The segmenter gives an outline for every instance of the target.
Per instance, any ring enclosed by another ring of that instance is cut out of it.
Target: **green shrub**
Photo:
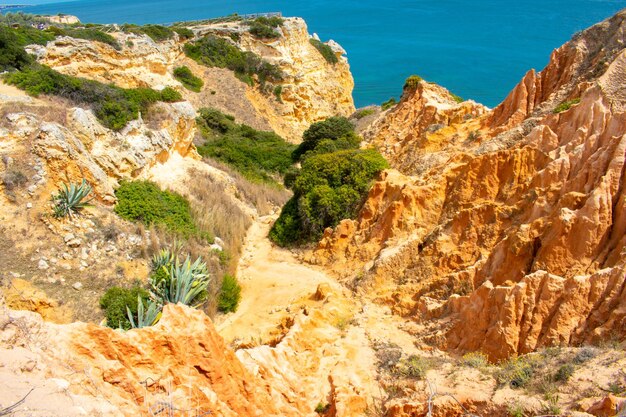
[[[389,109],[397,104],[397,100],[393,97],[381,104],[381,108],[384,112],[385,111]]]
[[[375,113],[375,110],[371,108],[366,108],[368,109],[363,109],[356,112],[354,115],[355,118],[360,120],[361,119]]]
[[[191,91],[200,92],[204,84],[202,80],[194,75],[191,71],[187,66],[176,67],[173,73],[175,78],[182,83],[184,87]]]
[[[281,246],[314,241],[320,238],[325,228],[335,226],[343,219],[355,217],[370,187],[371,181],[382,170],[389,166],[381,155],[373,150],[344,150],[332,153],[315,155],[304,160],[301,170],[293,182],[294,195],[283,208],[281,214],[270,231],[270,240]]]
[[[322,140],[329,140],[336,141],[343,138],[348,143],[349,147],[356,148],[360,144],[360,139],[354,132],[355,127],[347,118],[335,116],[322,121],[314,123],[303,133],[303,141],[294,151],[292,155],[294,161],[299,161],[305,153],[315,150]],[[340,144],[339,149],[347,149]]]
[[[265,85],[265,81],[282,81],[283,77],[282,71],[276,66],[262,59],[257,55],[251,52],[244,52],[225,39],[212,35],[208,35],[194,42],[187,43],[184,48],[186,55],[200,63],[209,67],[227,68],[235,72],[238,77],[249,84],[253,84],[253,77],[257,77],[261,85]]]
[[[283,88],[282,85],[276,85],[273,91],[275,98],[276,96],[277,101],[282,103],[282,92]]]
[[[23,43],[18,37],[15,32],[8,28],[0,26],[0,71],[6,71],[25,68],[31,64],[32,58],[27,54],[23,48]]]
[[[326,404],[319,402],[314,411],[318,414],[322,415],[327,413],[329,410],[331,405],[327,403]]]
[[[405,91],[407,90],[411,91],[417,89],[417,87],[422,80],[423,82],[423,80],[420,76],[416,75],[410,75],[406,80],[403,88]]]
[[[455,102],[460,103],[464,102],[464,99],[461,97],[451,92],[450,93]]]
[[[147,225],[163,226],[168,230],[186,237],[200,234],[194,223],[188,201],[178,193],[162,190],[154,183],[147,181],[124,181],[117,190],[116,194],[118,201],[114,210],[122,218],[132,221],[139,221]]]
[[[158,101],[175,98],[180,99],[180,93],[174,92],[179,96],[165,94],[148,88],[125,89],[91,80],[65,75],[43,65],[31,65],[30,67],[5,75],[5,81],[24,90],[29,94],[35,96],[42,94],[56,95],[67,99],[76,104],[87,104],[93,109],[96,116],[105,126],[115,130],[122,129],[128,122],[137,118],[140,111],[145,111],[152,104]]]
[[[105,312],[106,321],[108,326],[112,328],[121,328],[127,330],[132,327],[128,316],[127,308],[135,318],[136,317],[138,304],[137,302],[138,298],[147,303],[149,296],[148,291],[136,285],[134,288],[128,289],[117,287],[113,287],[107,290],[100,300],[100,306]]]
[[[66,217],[72,218],[74,214],[76,214],[84,208],[88,206],[91,199],[86,200],[92,190],[91,186],[88,185],[84,179],[83,179],[81,184],[78,185],[73,183],[68,184],[63,184],[58,193],[53,195],[52,199],[54,203],[53,213],[55,217],[59,218]]]
[[[277,175],[283,175],[292,165],[291,156],[295,145],[290,144],[272,132],[259,131],[246,125],[235,123],[232,118],[214,109],[201,109],[197,123],[206,142],[198,147],[198,152],[203,156],[219,160],[231,166],[245,176],[248,180],[272,183]]]
[[[165,87],[160,93],[160,101],[172,103],[170,102],[178,102],[183,100],[182,97],[181,93],[174,89],[170,87]]]
[[[329,63],[333,65],[339,62],[339,60],[335,53],[330,46],[314,38],[310,38],[310,42],[320,53],[325,59]]]
[[[126,24],[121,27],[123,32],[139,35],[143,34],[147,35],[156,42],[160,42],[174,38],[174,30],[168,27],[159,25],[149,24],[141,26],[132,24]]]
[[[42,31],[32,27],[28,26],[21,26],[19,27],[10,29],[17,37],[21,46],[36,44],[45,46],[47,43],[55,38],[54,34],[47,31]]]
[[[51,33],[55,36],[66,36],[74,38],[96,41],[110,45],[117,50],[121,49],[120,45],[114,37],[109,34],[97,29],[89,28],[78,28],[74,29],[70,28],[62,28],[54,26],[51,26],[47,31]]]
[[[211,279],[206,265],[199,256],[193,263],[188,255],[183,262],[176,254],[174,261],[166,265],[162,266],[151,274],[150,279],[150,285],[152,292],[164,303],[181,303],[196,308],[203,304],[208,297],[208,293],[207,289]]]
[[[404,377],[417,379],[420,380],[425,378],[427,370],[430,368],[430,361],[426,358],[415,355],[408,356],[409,357],[398,362],[395,367],[394,372],[395,373]]]
[[[596,357],[598,353],[597,349],[592,347],[583,347],[578,351],[573,360],[576,364],[581,364],[586,362]]]
[[[178,34],[180,39],[183,40],[191,39],[195,36],[193,31],[187,28],[183,27],[176,27],[172,30]]]
[[[575,370],[574,366],[571,364],[565,364],[560,367],[559,368],[556,373],[555,378],[556,381],[566,382],[570,379],[573,374]]]
[[[553,113],[557,114],[568,110],[573,106],[580,103],[580,98],[574,98],[574,99],[562,102],[553,110]]]
[[[529,356],[523,356],[525,357],[512,358],[505,362],[495,374],[496,379],[500,385],[508,385],[513,388],[521,388],[526,387],[535,373],[536,363],[536,358]]]
[[[226,313],[231,312],[235,312],[241,299],[241,288],[235,276],[226,274],[223,279],[218,301],[218,309],[221,311]]]
[[[259,39],[275,39],[280,37],[281,33],[275,29],[283,25],[284,21],[282,18],[278,17],[259,17],[246,23],[249,25],[249,33],[255,37]]]
[[[486,367],[489,363],[487,356],[481,352],[471,352],[466,354],[462,358],[462,362],[461,360],[462,365],[473,368],[481,368]]]

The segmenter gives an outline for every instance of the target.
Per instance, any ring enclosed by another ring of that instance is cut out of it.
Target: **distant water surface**
[[[489,106],[494,106],[504,99],[508,92],[530,68],[542,69],[547,63],[551,51],[565,42],[576,32],[604,19],[626,6],[626,0],[478,0],[472,1],[450,0],[342,0],[255,0],[82,0],[69,2],[44,4],[25,8],[26,12],[51,14],[62,13],[77,15],[83,22],[106,23],[167,23],[216,17],[230,14],[280,11],[286,16],[300,16],[306,19],[310,32],[316,32],[323,40],[334,39],[346,49],[356,84],[354,95],[357,106],[379,103],[399,94],[406,76],[417,74],[430,81],[437,82],[464,98],[472,98]]]

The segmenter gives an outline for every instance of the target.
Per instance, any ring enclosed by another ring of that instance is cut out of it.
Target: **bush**
[[[139,286],[136,286],[130,289],[126,289],[118,287],[113,287],[107,290],[100,300],[100,307],[105,310],[105,314],[107,325],[112,328],[120,328],[127,330],[132,327],[127,314],[127,308],[136,318],[138,303],[137,301],[138,297],[145,302],[147,302],[149,295],[147,291]]]
[[[162,190],[154,183],[147,181],[133,181],[131,182],[122,182],[116,193],[118,200],[114,210],[122,218],[132,221],[139,221],[147,225],[163,226],[168,230],[188,238],[200,234],[193,221],[188,201],[178,193]]]
[[[403,89],[406,91],[412,91],[416,89],[419,84],[423,80],[420,76],[416,75],[410,75],[406,80]]]
[[[330,46],[314,38],[310,38],[310,43],[317,49],[327,62],[333,65],[339,62],[339,60],[335,53]]]
[[[284,21],[282,18],[278,17],[259,17],[246,23],[249,25],[249,33],[255,37],[259,39],[275,39],[281,37],[281,33],[275,29],[283,25]]]
[[[241,173],[249,180],[260,182],[275,182],[274,178],[285,173],[292,166],[291,155],[295,146],[285,141],[273,132],[258,131],[246,125],[234,123],[232,116],[228,116],[214,109],[201,109],[197,123],[206,141],[203,145],[198,146],[198,152],[203,156],[213,158],[228,164]]]
[[[126,24],[121,27],[122,31],[139,35],[144,34],[148,35],[152,39],[156,42],[160,42],[174,38],[174,30],[168,27],[159,25],[150,24],[141,26],[132,24]]]
[[[553,111],[553,113],[557,114],[568,110],[573,106],[580,103],[580,98],[576,98],[571,100],[565,101],[559,104]]]
[[[573,374],[575,370],[574,366],[571,364],[563,364],[557,371],[555,376],[555,380],[557,381],[566,382],[570,379]]]
[[[14,28],[10,29],[17,37],[21,46],[36,44],[45,46],[47,43],[55,38],[55,35],[49,31],[42,31],[32,27],[28,26],[20,26],[22,27]]]
[[[576,364],[581,364],[586,362],[596,357],[598,352],[596,348],[590,347],[583,347],[578,351],[573,360]]]
[[[182,101],[182,97],[181,93],[174,89],[170,87],[166,87],[161,91],[160,96],[160,101],[171,103],[172,102],[177,102]]]
[[[265,61],[255,54],[251,52],[244,52],[225,39],[212,35],[208,35],[195,42],[187,43],[184,48],[186,55],[198,62],[209,67],[213,67],[226,68],[232,70],[243,81],[249,84],[253,84],[253,77],[256,76],[263,87],[266,81],[282,81],[283,77],[282,71],[276,66]]]
[[[375,110],[371,108],[367,108],[357,111],[354,115],[354,117],[359,120],[375,113]]]
[[[175,78],[182,83],[184,87],[191,91],[200,92],[204,84],[202,80],[194,75],[189,68],[185,66],[175,68],[173,73]]]
[[[24,68],[31,64],[32,58],[27,54],[23,48],[22,42],[11,29],[0,26],[0,71],[7,71]]]
[[[394,373],[405,377],[412,378],[420,380],[425,378],[427,370],[430,368],[430,362],[425,358],[416,355],[412,355],[407,358],[402,360],[396,364],[395,368]]]
[[[20,71],[8,74],[4,77],[8,83],[24,90],[29,94],[35,96],[42,94],[56,95],[67,99],[77,104],[87,104],[93,109],[96,116],[105,126],[115,130],[121,130],[128,122],[137,118],[140,111],[146,111],[150,105],[156,102],[174,99],[180,99],[180,93],[160,92],[147,88],[124,89],[111,85],[107,85],[96,81],[65,75],[43,65],[32,65]]]
[[[455,102],[460,103],[464,102],[464,99],[461,97],[451,92],[450,93]]]
[[[206,265],[199,256],[193,263],[188,255],[182,263],[178,255],[175,255],[172,260],[168,263],[159,267],[150,275],[150,285],[152,292],[164,303],[181,303],[196,308],[203,304],[208,297],[208,293],[207,289],[211,279]]]
[[[515,358],[510,359],[502,365],[500,369],[496,373],[496,379],[500,385],[508,385],[513,388],[523,388],[529,383],[535,371],[536,365],[535,358],[528,356]]]
[[[235,312],[241,299],[241,287],[234,276],[228,274],[223,277],[223,279],[218,301],[218,309],[221,311],[226,313],[231,312]]]
[[[381,107],[384,112],[397,104],[397,100],[393,97],[381,104]]]
[[[58,193],[52,196],[52,199],[54,203],[53,213],[56,218],[68,217],[72,218],[72,216],[88,206],[90,199],[86,200],[92,190],[92,189],[83,178],[81,185],[79,185],[72,183],[68,184],[63,184]]]
[[[172,30],[178,34],[180,39],[183,40],[191,39],[195,36],[193,31],[187,28],[183,27],[176,27]]]
[[[471,352],[466,354],[462,358],[462,362],[461,360],[462,365],[473,368],[481,368],[487,366],[489,363],[487,356],[481,352]]]
[[[109,34],[93,28],[80,28],[74,29],[51,26],[47,31],[56,36],[66,36],[74,38],[96,41],[110,45],[117,50],[121,49],[120,45],[114,37]]]
[[[295,161],[299,161],[306,152],[314,150],[322,140],[337,140],[343,137],[347,141],[352,144],[352,147],[358,147],[360,140],[354,133],[354,126],[347,118],[335,116],[322,121],[314,123],[303,133],[303,141],[294,151],[292,156]]]
[[[355,217],[370,187],[370,183],[377,174],[389,166],[383,157],[374,150],[345,150],[332,153],[311,156],[304,161],[300,172],[293,182],[294,195],[283,208],[281,214],[270,231],[270,239],[281,246],[319,240],[325,228],[335,226],[343,219]]]

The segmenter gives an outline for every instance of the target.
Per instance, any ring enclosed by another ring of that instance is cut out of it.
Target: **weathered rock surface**
[[[542,73],[525,77],[505,102],[490,114],[441,129],[440,142],[423,132],[424,126],[438,120],[428,102],[446,102],[446,90],[437,92],[442,98],[424,100],[424,96],[439,90],[423,86],[374,124],[368,134],[373,144],[383,148],[393,166],[411,177],[392,170],[385,172],[371,190],[357,220],[345,220],[334,230],[328,230],[310,260],[331,266],[340,274],[354,277],[354,271],[362,271],[375,293],[394,306],[395,312],[419,318],[418,310],[430,317],[448,316],[455,323],[442,346],[461,351],[484,349],[494,360],[549,345],[590,343],[615,332],[620,340],[625,338],[624,312],[626,203],[623,187],[626,176],[626,120],[623,71],[626,54],[624,48],[625,11],[587,31],[555,52],[550,63]],[[477,288],[471,296],[452,300],[445,306],[420,303],[421,296],[444,300],[454,293],[468,294]],[[580,103],[557,115],[551,111],[564,99],[580,98]],[[462,143],[458,132],[480,132]],[[381,139],[388,136],[400,146],[386,146]]]

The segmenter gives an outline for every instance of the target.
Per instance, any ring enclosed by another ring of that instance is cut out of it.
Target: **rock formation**
[[[350,277],[358,264],[367,278],[363,281],[373,284],[374,293],[391,303],[399,313],[420,319],[421,311],[429,318],[449,316],[453,323],[442,346],[462,352],[483,349],[493,360],[551,345],[581,344],[597,341],[612,332],[624,339],[624,289],[626,277],[624,262],[626,197],[623,192],[626,156],[626,121],[623,70],[626,53],[623,49],[626,12],[621,13],[593,27],[554,52],[548,67],[538,74],[530,72],[499,107],[475,120],[451,120],[445,115],[450,103],[445,91],[424,84],[376,122],[367,134],[372,144],[383,148],[393,166],[407,175],[392,170],[384,173],[372,189],[357,220],[345,220],[334,230],[328,230],[311,260],[331,266],[339,273]],[[439,137],[424,132],[425,127],[440,120],[451,125],[438,131]],[[419,298],[447,299],[453,292],[468,296],[428,304]],[[553,111],[560,102],[573,99],[569,109],[557,113]],[[442,98],[428,99],[435,90]],[[428,102],[448,103],[438,107]]]

